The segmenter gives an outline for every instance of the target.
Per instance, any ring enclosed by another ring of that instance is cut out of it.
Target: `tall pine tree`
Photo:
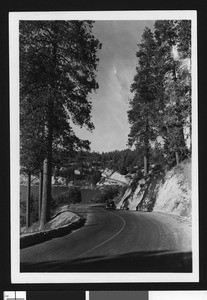
[[[75,135],[70,124],[72,122],[80,126],[85,126],[90,130],[94,129],[91,120],[91,104],[87,97],[90,92],[97,89],[98,85],[95,79],[95,72],[97,68],[98,60],[96,56],[96,52],[102,45],[95,39],[91,32],[93,25],[93,21],[20,21],[20,78],[21,90],[20,88],[21,109],[24,109],[28,102],[32,103],[33,111],[29,117],[38,125],[31,128],[29,122],[27,123],[28,127],[28,131],[39,128],[38,134],[34,140],[38,141],[43,139],[43,142],[37,149],[43,149],[43,192],[40,226],[41,229],[50,218],[51,185],[52,165],[52,157],[54,150],[58,148],[62,151],[69,143],[72,147],[85,146]],[[34,146],[33,142],[30,140],[32,147]]]
[[[184,72],[181,72],[181,61],[179,57],[179,48],[185,49],[187,41],[184,37],[182,39],[178,29],[179,27],[179,21],[173,20],[155,21],[155,35],[158,53],[162,53],[162,57],[157,60],[164,63],[162,82],[163,86],[162,99],[163,106],[161,122],[164,123],[160,127],[160,133],[165,142],[164,145],[166,152],[169,157],[173,154],[177,164],[185,157],[188,151],[186,145],[184,131],[186,115],[184,118],[184,112],[186,108],[186,102],[184,99],[186,96],[186,89],[183,84],[184,82]]]
[[[150,142],[155,139],[155,104],[156,97],[157,91],[155,73],[155,55],[156,45],[151,30],[146,27],[142,36],[142,42],[138,45],[139,49],[136,55],[138,59],[138,65],[136,69],[136,75],[134,76],[134,80],[131,86],[131,90],[134,94],[133,100],[130,100],[130,109],[128,112],[128,118],[131,125],[130,132],[128,139],[128,143],[130,146],[134,145],[138,148],[142,150],[144,162],[144,174],[146,175],[148,172],[149,161],[150,147]]]

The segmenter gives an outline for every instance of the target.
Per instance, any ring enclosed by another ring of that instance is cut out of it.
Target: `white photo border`
[[[207,291],[205,290],[177,290],[175,291],[149,291],[148,298],[150,300],[166,300],[164,299],[171,300],[196,300],[207,300]]]
[[[199,282],[199,264],[198,207],[198,134],[197,103],[198,99],[197,80],[197,11],[193,10],[177,10],[137,11],[85,11],[63,12],[59,11],[49,12],[9,12],[9,60],[10,82],[10,166],[11,216],[11,279],[12,283],[120,283],[124,282],[128,283],[173,282]],[[19,213],[19,203],[20,187],[19,172],[20,168],[19,141],[19,134],[20,130],[19,125],[19,20],[121,20],[162,20],[172,19],[182,19],[191,20],[192,28],[192,127],[192,222],[192,239],[193,269],[192,273],[20,273],[20,247],[19,234],[20,230]]]

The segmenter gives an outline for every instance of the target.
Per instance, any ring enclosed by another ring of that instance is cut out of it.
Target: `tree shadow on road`
[[[22,263],[20,266],[20,272],[89,272],[156,272],[192,272],[192,252],[176,252],[165,250],[160,251],[146,251],[134,252],[113,256],[94,256],[78,258],[74,260],[70,261],[56,260],[58,261],[47,261],[34,264],[35,263]]]

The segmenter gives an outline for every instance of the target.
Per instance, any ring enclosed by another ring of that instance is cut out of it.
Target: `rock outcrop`
[[[160,171],[162,170],[151,171],[150,174],[144,177],[141,176],[135,177],[122,197],[117,204],[118,208],[128,208],[132,210],[153,211],[159,211],[186,217],[191,217],[191,164],[190,160],[186,160],[179,165],[175,167],[169,171]]]

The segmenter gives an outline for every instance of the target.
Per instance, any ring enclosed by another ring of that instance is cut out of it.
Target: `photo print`
[[[13,283],[35,283],[168,282],[195,282],[199,281],[198,232],[198,161],[197,128],[197,58],[196,11],[137,11],[77,12],[13,12],[9,14],[10,83],[11,157],[11,270]]]

